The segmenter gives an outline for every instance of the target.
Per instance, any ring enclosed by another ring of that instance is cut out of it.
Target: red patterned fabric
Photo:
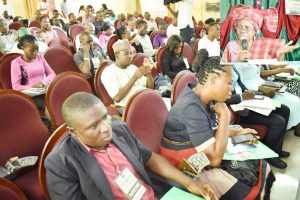
[[[262,25],[263,21],[263,15],[261,11],[248,6],[237,6],[232,13],[233,23],[233,27],[235,27],[236,28],[238,21],[242,19],[247,20],[249,20],[253,25],[255,29],[256,30],[260,29]]]
[[[279,48],[285,44],[285,40],[281,39],[260,38],[256,38],[253,43],[252,47],[250,51],[250,59],[266,59],[277,58],[279,54]],[[237,62],[238,60],[238,41],[234,40],[229,42],[226,47],[223,54],[222,61],[227,62]]]

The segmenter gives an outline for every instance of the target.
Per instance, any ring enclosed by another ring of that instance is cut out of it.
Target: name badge
[[[188,62],[187,58],[183,58],[183,60],[187,69],[190,69],[190,66]]]
[[[146,189],[138,180],[130,170],[127,167],[123,169],[123,170],[115,180],[114,180],[117,185],[122,192],[131,200],[140,200],[143,196],[146,191]]]

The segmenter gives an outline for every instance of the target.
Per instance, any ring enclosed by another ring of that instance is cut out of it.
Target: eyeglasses
[[[249,32],[255,30],[251,27],[245,26],[246,27],[241,26],[237,26],[236,29],[238,31],[246,30],[244,31]]]

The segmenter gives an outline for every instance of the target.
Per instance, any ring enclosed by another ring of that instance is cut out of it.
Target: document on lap
[[[27,95],[32,97],[37,96],[43,94],[45,94],[46,89],[44,88],[27,88],[27,89],[20,91],[23,93]]]

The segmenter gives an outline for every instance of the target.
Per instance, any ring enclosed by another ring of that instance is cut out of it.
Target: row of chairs
[[[13,156],[19,156],[40,155],[39,166],[28,173],[16,179],[14,183],[20,187],[29,199],[43,199],[47,197],[46,178],[44,166],[44,160],[61,136],[66,133],[66,126],[63,121],[60,111],[62,103],[69,95],[79,91],[92,92],[86,80],[80,74],[73,72],[64,72],[56,77],[49,87],[48,92],[52,93],[51,98],[45,102],[47,106],[58,123],[54,125],[59,128],[50,137],[50,133],[40,120],[38,111],[32,100],[28,97],[20,92],[9,90],[4,90],[0,91],[0,105],[6,105],[0,107],[1,113],[10,113],[1,117],[1,129],[5,134],[1,135],[0,145],[1,153],[0,165],[4,165],[7,159]],[[123,116],[123,120],[127,122],[129,126],[140,140],[148,147],[155,152],[159,153],[161,135],[168,111],[164,102],[158,93],[149,89],[139,91],[130,98],[124,110]],[[175,103],[178,96],[187,83],[198,83],[194,74],[188,71],[183,71],[178,74],[174,80],[172,88],[172,105]],[[72,86],[68,87],[70,82],[72,82]],[[38,187],[42,185],[43,191]],[[36,145],[31,145],[33,140]],[[28,182],[32,183],[29,186]]]

